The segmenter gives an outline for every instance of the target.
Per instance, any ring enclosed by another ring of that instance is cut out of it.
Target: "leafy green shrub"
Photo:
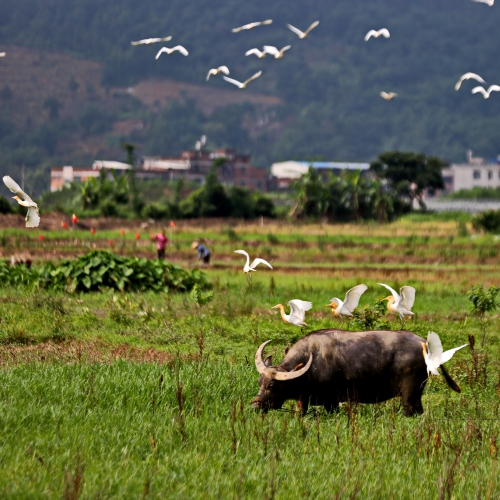
[[[29,270],[22,267],[9,267],[3,261],[0,265],[0,285],[6,286],[24,283],[33,284],[41,288],[74,292],[84,292],[97,291],[103,288],[109,288],[121,291],[142,291],[151,290],[159,292],[172,290],[177,291],[189,291],[196,285],[202,290],[210,288],[206,275],[198,270],[186,271],[176,265],[163,261],[124,257],[119,256],[109,251],[93,251],[84,256],[55,265],[50,263]]]
[[[1,214],[5,214],[12,213],[13,211],[12,205],[9,202],[5,197],[1,196],[0,197],[0,212]]]
[[[268,233],[267,235],[267,239],[270,244],[275,245],[279,244],[279,238],[273,233]]]
[[[487,210],[480,213],[473,217],[472,222],[474,229],[492,233],[500,233],[500,210]]]
[[[155,220],[159,220],[166,219],[170,217],[170,211],[169,206],[158,203],[153,202],[146,205],[142,211],[142,215],[146,218]]]
[[[499,286],[492,286],[485,292],[483,285],[475,285],[467,294],[468,299],[472,302],[471,313],[476,316],[481,317],[485,315],[485,313],[495,311],[500,305],[496,300],[500,290]]]
[[[190,295],[192,299],[198,306],[202,306],[210,302],[214,299],[214,294],[212,290],[204,290],[197,285],[199,284],[195,284],[191,291]]]

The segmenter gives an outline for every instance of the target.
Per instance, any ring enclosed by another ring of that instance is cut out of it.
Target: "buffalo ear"
[[[294,369],[293,371],[297,371],[301,369],[301,368],[305,366],[305,364],[303,363],[299,363]]]
[[[264,365],[267,367],[273,366],[272,365],[272,355],[270,355],[266,357],[264,361]]]

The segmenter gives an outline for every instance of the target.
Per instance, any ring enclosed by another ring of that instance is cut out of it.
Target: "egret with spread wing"
[[[439,375],[438,368],[443,364],[450,360],[457,351],[467,346],[467,344],[443,352],[443,349],[441,341],[438,335],[434,332],[428,332],[427,343],[422,343],[423,352],[428,374]]]
[[[247,85],[247,84],[261,76],[262,72],[263,71],[259,71],[259,72],[255,74],[247,80],[243,82],[240,82],[236,80],[223,76],[223,79],[235,85],[240,89],[245,89]]]
[[[492,85],[488,88],[487,92],[482,86],[478,86],[474,88],[471,92],[475,94],[479,92],[483,94],[484,99],[488,99],[490,96],[491,92],[496,91],[500,91],[500,86],[498,85]]]
[[[469,72],[462,75],[457,82],[455,86],[455,90],[458,91],[465,80],[473,79],[480,82],[481,83],[485,83],[481,76],[471,72]]]
[[[6,56],[6,52],[1,52],[0,55],[0,57],[5,57]]]
[[[300,30],[289,24],[287,24],[287,27],[301,39],[305,39],[310,32],[316,27],[319,25],[319,21],[314,21],[304,33]]]
[[[260,22],[255,22],[247,24],[237,28],[232,29],[232,33],[237,33],[243,30],[250,30],[262,25],[267,25],[272,24],[273,21],[270,19]]]
[[[4,176],[3,181],[7,188],[17,196],[13,197],[20,205],[29,208],[26,216],[26,227],[39,227],[40,219],[38,206],[20,187],[12,178],[8,176]]]
[[[344,318],[347,316],[352,318],[352,311],[358,306],[361,295],[366,291],[368,287],[364,284],[360,284],[348,290],[345,296],[345,300],[343,301],[338,298],[332,298],[329,304],[325,305],[325,307],[331,307],[333,315],[340,318],[342,322],[341,325],[342,326],[344,322]]]
[[[273,269],[270,263],[265,260],[260,258],[255,258],[250,265],[250,259],[249,255],[246,251],[242,250],[237,250],[234,252],[246,256],[246,262],[243,268],[243,272],[248,275],[248,280],[251,281],[251,272],[255,272],[257,270],[255,269],[259,264],[263,264],[267,266],[271,269]]]
[[[378,38],[381,36],[388,38],[390,37],[390,32],[385,28],[384,28],[377,31],[378,30],[370,30],[365,36],[364,40],[367,41],[371,38]]]
[[[249,50],[245,53],[245,56],[254,55],[255,55],[260,59],[265,58],[267,54],[266,50],[262,51],[258,50],[260,49],[254,48]]]
[[[280,50],[276,47],[272,46],[266,46],[266,45],[262,48],[264,48],[264,52],[265,52],[273,56],[274,56],[275,59],[279,59],[284,57],[284,52],[290,49],[292,45],[288,45],[284,47]]]
[[[133,41],[132,40],[131,45],[135,46],[140,45],[147,45],[160,42],[167,42],[171,40],[173,36],[167,36],[169,37],[157,38],[153,38],[145,39],[137,41]]]
[[[380,282],[379,285],[383,286],[389,290],[392,295],[385,298],[384,300],[388,300],[388,311],[399,314],[401,320],[404,326],[405,316],[414,316],[414,314],[411,310],[414,304],[416,291],[414,287],[410,286],[402,286],[399,294],[389,286]]]
[[[294,299],[288,302],[290,308],[290,314],[286,316],[283,304],[279,304],[271,308],[274,309],[279,308],[282,320],[287,323],[301,327],[301,328],[307,326],[305,322],[305,313],[312,308],[312,303],[307,301],[303,301],[298,299]]]
[[[190,54],[189,53],[183,46],[179,45],[172,48],[162,47],[164,48],[160,49],[155,58],[156,59],[158,59],[162,53],[167,53],[167,55],[169,55],[177,51],[184,55],[184,56],[188,56]]]
[[[381,93],[380,91],[380,96],[385,100],[391,100],[396,97],[398,96],[398,94],[393,92],[387,93],[383,91]]]
[[[210,69],[207,75],[207,82],[211,76],[213,76],[223,73],[226,75],[228,75],[230,73],[228,67],[226,66],[220,66],[217,68]]]

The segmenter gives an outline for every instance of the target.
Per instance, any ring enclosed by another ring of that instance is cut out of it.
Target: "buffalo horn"
[[[272,341],[273,340],[269,340],[261,344],[261,345],[257,350],[255,357],[255,363],[257,371],[261,374],[265,371],[266,367],[262,358],[263,351],[266,345]]]
[[[276,380],[282,381],[294,379],[299,377],[305,373],[310,367],[312,363],[314,355],[310,354],[309,359],[306,365],[302,368],[296,371],[286,372],[277,372],[273,374],[273,378]]]

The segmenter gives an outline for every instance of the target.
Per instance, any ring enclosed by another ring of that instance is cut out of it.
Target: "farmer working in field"
[[[194,241],[192,244],[192,249],[197,249],[198,253],[198,260],[203,259],[203,264],[205,265],[209,265],[210,263],[211,253],[209,249],[198,241]]]
[[[154,236],[153,239],[157,243],[157,247],[158,259],[163,260],[164,260],[165,256],[165,252],[166,246],[167,245],[169,241],[165,234],[166,233],[165,229],[162,229],[160,233]]]

